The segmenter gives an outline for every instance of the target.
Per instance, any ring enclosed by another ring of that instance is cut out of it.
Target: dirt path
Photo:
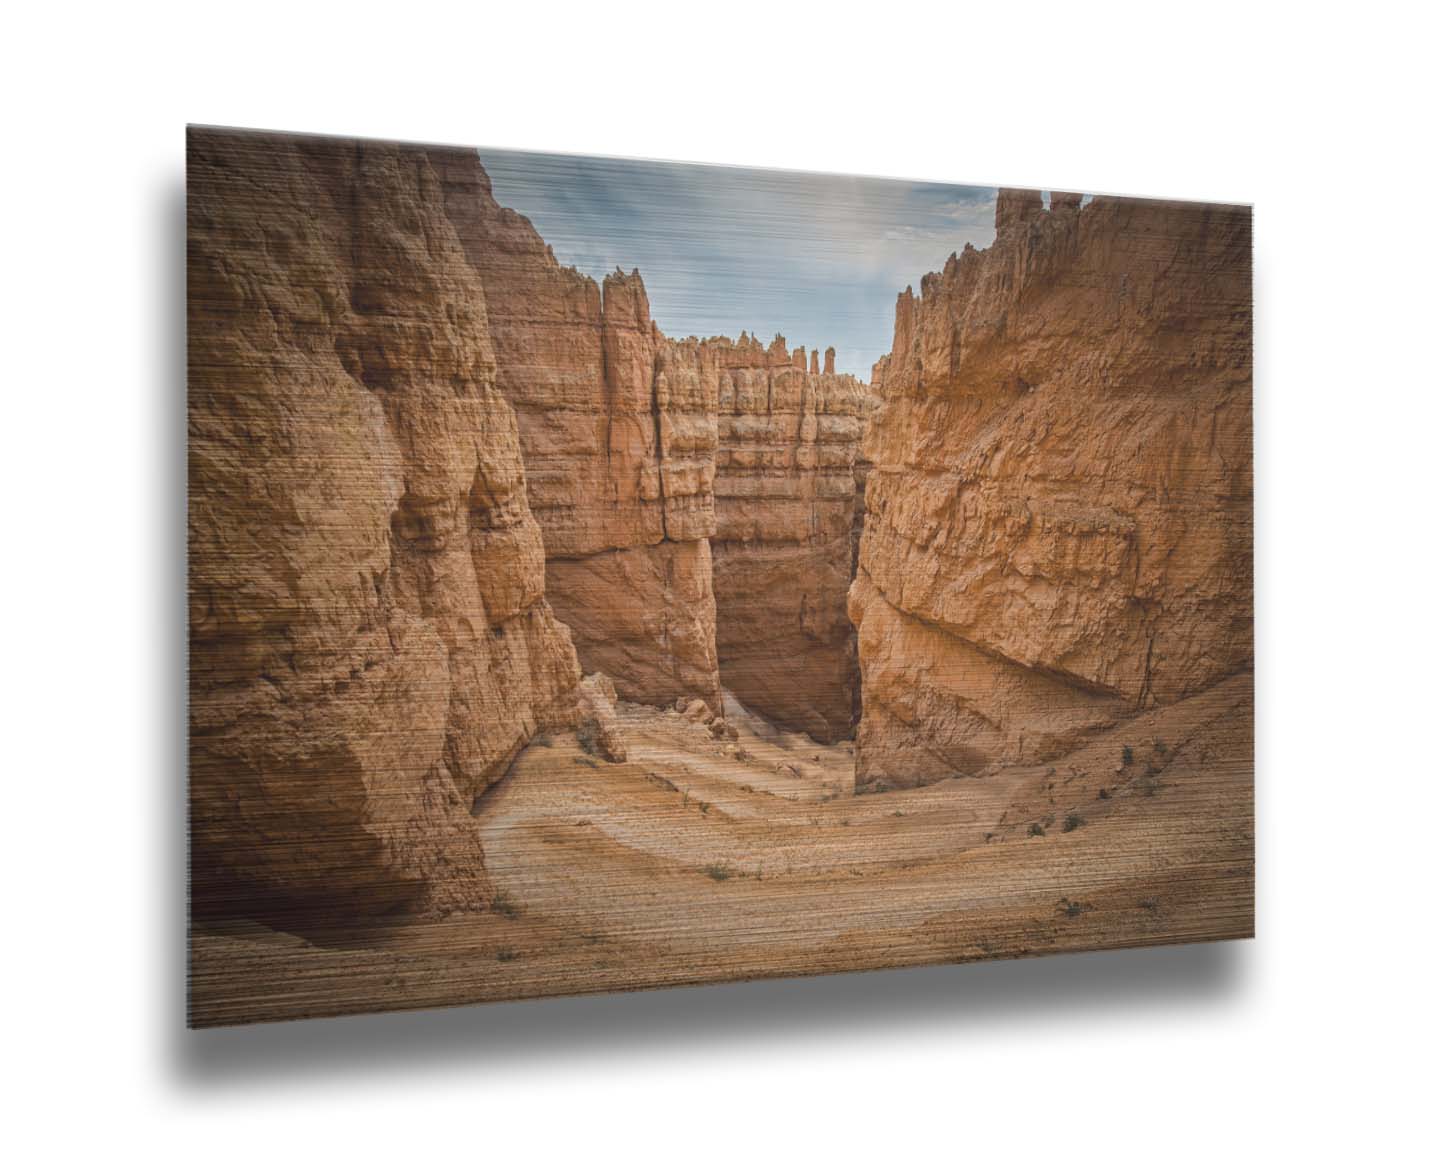
[[[619,713],[631,754],[621,765],[590,758],[568,734],[531,746],[475,809],[476,829],[501,897],[496,911],[394,923],[345,941],[307,941],[250,924],[197,927],[191,979],[197,1023],[252,1019],[257,994],[267,1015],[314,1014],[1008,955],[1041,951],[1248,935],[1252,930],[1250,678],[1237,677],[1200,696],[1104,733],[1071,757],[985,779],[954,779],[920,790],[853,796],[853,747],[819,745],[730,707],[739,740],[718,739],[676,713],[623,704]]]

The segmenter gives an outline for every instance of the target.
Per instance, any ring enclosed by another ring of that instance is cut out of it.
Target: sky
[[[654,319],[669,337],[754,334],[766,343],[779,332],[792,348],[837,348],[837,369],[869,380],[874,362],[891,349],[896,296],[969,243],[980,249],[992,243],[995,189],[833,175],[480,149],[497,201],[526,215],[563,265],[574,265],[598,281],[617,267],[641,270]]]

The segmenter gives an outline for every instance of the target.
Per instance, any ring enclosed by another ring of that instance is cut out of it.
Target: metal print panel
[[[1247,936],[1253,932],[1251,217],[1249,208],[193,128],[188,136],[191,1023],[211,1025],[501,999]]]

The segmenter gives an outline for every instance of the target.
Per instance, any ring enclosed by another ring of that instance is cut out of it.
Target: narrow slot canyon
[[[198,928],[191,948],[192,1019],[203,1024],[470,1001],[1244,935],[1253,926],[1250,230],[1249,210],[999,190],[992,246],[954,253],[913,290],[897,283],[893,343],[868,382],[835,370],[834,350],[789,348],[785,337],[667,337],[653,320],[642,268],[594,279],[561,264],[529,219],[498,201],[476,151],[191,129],[189,166],[191,821]]]
[[[770,722],[829,743],[854,737],[858,699],[855,631],[845,610],[855,547],[851,526],[864,507],[857,501],[853,469],[872,401],[861,380],[834,372],[834,350],[789,349],[783,335],[764,345],[753,336],[669,339],[654,325],[641,272],[616,271],[600,284],[561,264],[527,219],[499,204],[473,151],[431,152],[442,176],[446,208],[485,293],[498,385],[515,407],[530,499],[546,545],[546,598],[572,634],[585,673],[603,672],[626,700],[658,706],[699,698],[714,715],[724,714],[722,688]]]

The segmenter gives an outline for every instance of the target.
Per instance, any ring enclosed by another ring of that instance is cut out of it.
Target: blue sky
[[[980,249],[992,243],[995,189],[831,175],[480,149],[498,201],[528,216],[563,264],[572,264],[598,280],[617,267],[642,271],[655,321],[671,337],[756,334],[766,343],[778,331],[794,346],[837,348],[837,368],[869,380],[873,363],[891,348],[895,296],[970,242]]]

